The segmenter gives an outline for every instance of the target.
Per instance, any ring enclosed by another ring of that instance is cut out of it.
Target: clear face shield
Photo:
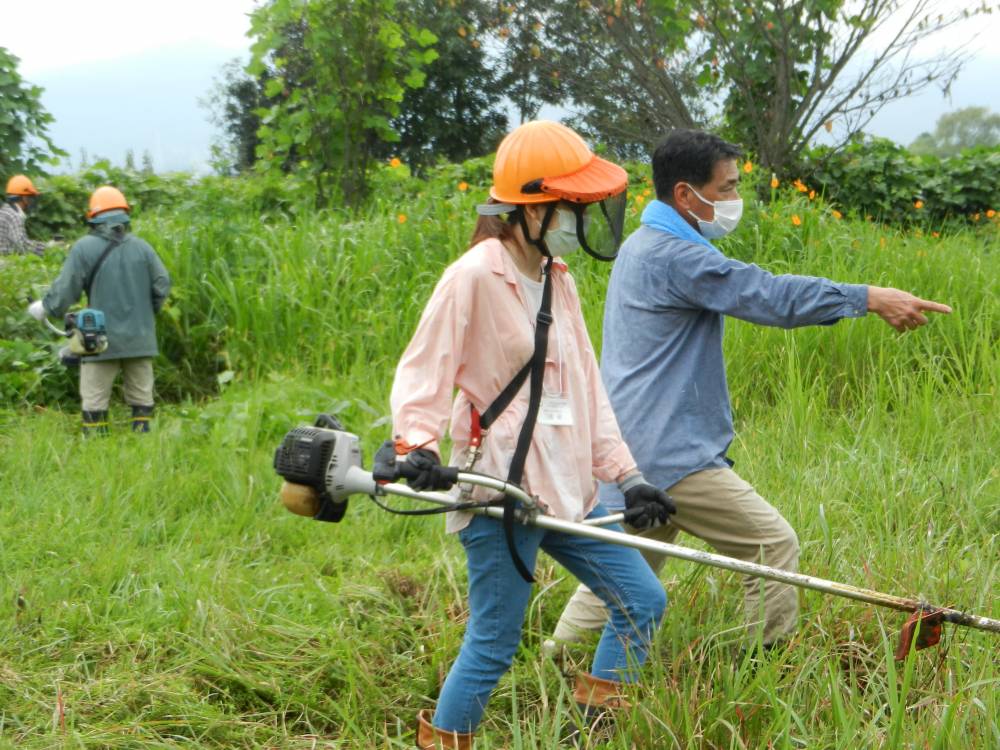
[[[625,218],[627,203],[627,190],[596,202],[585,204],[571,203],[577,218],[576,229],[579,242],[584,251],[598,260],[610,261],[616,258],[623,239]]]

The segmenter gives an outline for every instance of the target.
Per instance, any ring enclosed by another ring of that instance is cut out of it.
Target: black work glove
[[[433,451],[423,448],[414,450],[407,454],[405,460],[400,468],[400,475],[407,479],[408,486],[416,491],[439,490],[448,490],[455,484],[457,471],[454,467],[442,467],[438,457]]]
[[[671,497],[661,490],[648,483],[641,474],[636,474],[622,481],[618,486],[624,495],[626,509],[624,515],[625,522],[636,529],[643,530],[661,525],[667,522],[669,515],[676,513],[676,507]]]

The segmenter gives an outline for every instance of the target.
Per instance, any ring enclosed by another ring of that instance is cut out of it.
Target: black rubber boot
[[[83,410],[82,413],[82,431],[85,436],[100,435],[108,435],[108,410],[94,411]]]
[[[132,405],[132,432],[147,433],[150,431],[150,424],[154,408],[153,406],[138,406]]]

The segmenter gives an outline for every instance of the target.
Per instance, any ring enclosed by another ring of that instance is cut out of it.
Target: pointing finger
[[[952,307],[936,302],[922,299],[918,301],[918,309],[945,314],[950,314],[952,311]]]

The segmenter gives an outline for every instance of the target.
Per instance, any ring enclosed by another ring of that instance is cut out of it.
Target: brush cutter
[[[67,345],[59,350],[60,361],[68,367],[78,365],[81,357],[97,355],[108,349],[108,341],[105,317],[102,311],[91,308],[86,308],[64,315],[64,329],[60,329],[45,318],[43,324],[57,335],[68,339]],[[29,294],[28,303],[33,302],[32,298]]]
[[[302,427],[290,430],[275,453],[274,468],[285,481],[279,494],[288,511],[320,520],[339,522],[344,516],[350,495],[368,495],[385,511],[417,515],[462,510],[503,518],[503,508],[480,502],[460,502],[450,494],[416,491],[396,481],[407,478],[409,465],[397,460],[390,440],[377,453],[373,472],[363,468],[359,437],[344,430],[338,419],[321,414],[314,427]],[[518,486],[496,478],[451,467],[454,482],[488,488],[518,501],[517,521],[524,524],[647,551],[693,562],[911,613],[901,631],[895,658],[904,659],[911,649],[919,650],[938,644],[944,622],[1000,633],[1000,621],[945,607],[933,606],[920,600],[901,597],[646,538],[601,527],[622,520],[620,514],[582,522],[570,522],[544,515],[541,503]],[[415,510],[400,510],[389,507],[377,499],[391,495],[429,502],[439,507]]]

